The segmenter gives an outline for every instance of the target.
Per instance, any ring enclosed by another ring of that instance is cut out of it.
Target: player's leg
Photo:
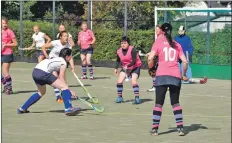
[[[122,93],[123,91],[123,81],[125,80],[126,74],[125,72],[121,71],[119,75],[116,87],[117,87],[117,94],[118,96],[115,102],[118,103],[122,103],[123,101]]]
[[[27,113],[29,113],[28,108],[34,104],[39,100],[40,100],[40,99],[46,92],[46,85],[41,85],[37,84],[37,86],[38,92],[33,94],[18,110],[17,111],[18,114]]]
[[[56,78],[56,80],[50,85],[57,88],[61,90],[62,92],[62,97],[65,109],[65,114],[69,116],[75,115],[79,113],[80,109],[81,108],[74,108],[72,105],[71,99],[72,95],[69,89],[67,84],[63,82],[58,78]]]
[[[56,96],[56,100],[58,103],[62,103],[63,102],[62,97],[61,97],[59,88],[54,87],[54,95]],[[52,74],[57,77],[58,77],[59,74],[57,74],[59,73],[54,71]]]
[[[86,55],[86,60],[89,71],[90,77],[89,75],[89,79],[93,80],[94,78],[94,73],[93,66],[91,62],[91,58],[93,53],[93,50],[92,49],[88,50],[88,53]]]
[[[39,64],[43,59],[44,61],[45,57],[42,51],[40,49],[38,52],[38,58],[37,56],[38,62]]]
[[[155,91],[155,83],[156,79],[155,75],[150,75],[152,78],[152,83],[153,83],[151,88],[146,91],[151,92]],[[151,69],[155,66],[154,65],[155,59],[151,60],[152,59],[148,59],[148,68]],[[155,58],[154,56],[153,58]]]
[[[184,135],[183,125],[183,121],[182,108],[179,102],[180,91],[180,87],[178,86],[170,85],[169,87],[170,93],[170,97],[171,103],[173,110],[173,111],[175,118],[176,123],[178,132],[179,132],[179,135],[182,136]]]
[[[159,125],[162,113],[162,109],[165,99],[165,97],[167,90],[168,87],[165,85],[161,86],[156,86],[156,89],[155,93],[156,91],[155,98],[156,96],[155,103],[155,104],[153,108],[153,118],[152,116],[153,124],[152,129],[150,133],[152,134],[150,135],[158,135],[158,133]]]
[[[82,65],[81,64],[82,68],[82,74],[81,79],[87,79],[86,73],[87,71],[87,67],[86,63],[87,65],[86,58],[86,51],[82,50],[81,49],[81,54],[80,54]]]
[[[146,91],[151,92],[155,91],[155,85],[156,77],[154,76],[152,76],[152,83],[153,83],[151,88]]]
[[[13,54],[9,55],[2,55],[2,72],[3,76],[2,77],[2,82],[4,86],[4,90],[5,94],[10,95],[8,94],[13,94],[12,85],[12,79],[9,72],[11,64],[13,61]]]
[[[140,67],[137,67],[139,68],[134,68],[136,69],[132,70],[132,75],[131,73],[132,79],[132,85],[134,93],[135,98],[134,102],[131,103],[134,104],[140,104],[141,102],[139,96],[139,86],[137,81],[139,77],[140,73]]]

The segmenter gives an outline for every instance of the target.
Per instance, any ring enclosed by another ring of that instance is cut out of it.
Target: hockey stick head
[[[138,52],[139,56],[143,57],[147,55],[141,52],[143,51],[139,50],[139,54]]]

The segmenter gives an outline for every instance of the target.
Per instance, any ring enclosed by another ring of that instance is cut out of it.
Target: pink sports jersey
[[[2,43],[6,44],[10,44],[12,41],[12,39],[16,38],[15,34],[14,33],[11,29],[7,28],[6,30],[2,30]],[[5,49],[1,51],[1,54],[4,55],[8,55],[13,53],[13,49],[12,48],[14,47],[11,47],[7,46],[9,47],[5,47]]]
[[[83,31],[79,32],[78,36],[78,40],[80,40],[81,45],[81,49],[85,49],[89,48],[90,45],[93,39],[94,35],[94,33],[90,30],[88,29],[87,31]]]
[[[118,56],[119,56],[123,67],[127,66],[128,65],[132,62],[132,55],[131,53],[133,48],[134,48],[133,46],[129,46],[128,49],[127,54],[124,56],[122,52],[122,48],[119,48],[117,51]],[[136,61],[135,65],[134,65],[130,67],[127,68],[130,70],[131,70],[135,68],[139,67],[143,64],[142,63],[140,59],[138,54],[137,53]]]
[[[157,39],[155,43],[153,45],[152,50],[153,50],[157,53],[158,57],[158,66],[159,64],[156,74],[156,76],[165,76],[163,75],[178,77],[176,78],[181,78],[180,69],[178,65],[178,60],[181,55],[184,55],[181,45],[174,41],[176,46],[176,48],[175,49],[170,46],[164,35],[160,35]]]

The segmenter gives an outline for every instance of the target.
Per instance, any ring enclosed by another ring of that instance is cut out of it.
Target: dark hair
[[[120,42],[125,41],[127,41],[130,46],[130,39],[126,36],[124,36],[122,37]]]
[[[165,23],[161,25],[161,29],[164,33],[165,36],[170,46],[175,49],[176,47],[175,42],[174,44],[173,40],[171,36],[172,28],[171,24],[167,23]]]
[[[59,56],[60,57],[61,57],[65,59],[67,55],[68,56],[71,56],[72,52],[72,50],[68,48],[64,48],[60,51]]]
[[[63,31],[59,33],[59,38],[58,36],[59,40],[63,35],[65,33],[69,34],[67,33],[69,32]]]

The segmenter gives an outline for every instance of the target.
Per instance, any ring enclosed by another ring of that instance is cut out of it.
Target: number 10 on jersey
[[[165,54],[165,61],[174,61],[176,57],[176,49],[169,47],[171,48],[165,47],[163,50],[163,51]]]

